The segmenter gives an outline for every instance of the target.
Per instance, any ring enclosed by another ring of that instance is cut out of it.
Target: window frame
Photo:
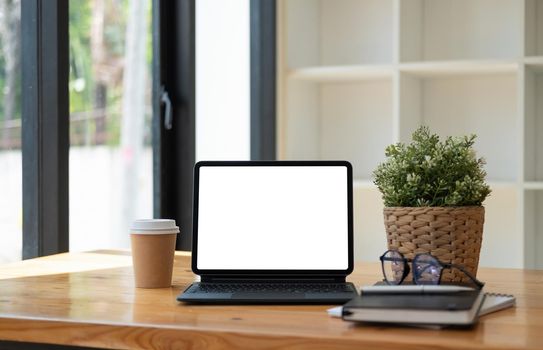
[[[196,139],[195,122],[195,0],[168,1],[164,0],[153,0],[153,160],[153,188],[154,218],[174,218],[181,231],[175,247],[179,250],[191,250],[192,238],[192,192],[193,168],[195,161],[195,143]],[[171,107],[171,129],[165,128],[165,104],[160,102],[167,92]]]
[[[68,87],[69,71],[68,0],[61,0],[45,3],[40,0],[21,0],[22,100],[22,114],[23,234],[23,247],[22,258],[26,259],[68,251],[69,247],[69,128],[69,94]]]
[[[276,160],[276,76],[277,67],[276,58],[277,54],[276,45],[276,0],[250,0],[250,92],[250,119],[251,123],[250,130],[250,148],[251,160]]]

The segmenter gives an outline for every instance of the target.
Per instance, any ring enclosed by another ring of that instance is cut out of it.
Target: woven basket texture
[[[467,207],[384,207],[384,219],[387,236],[388,248],[397,250],[409,259],[413,259],[416,254],[423,253],[429,253],[444,263],[450,263],[461,265],[476,277],[481,246],[484,220],[484,206],[470,206]],[[457,269],[444,269],[441,281],[448,282],[469,282],[470,280],[466,275]],[[404,281],[412,281],[411,272]]]

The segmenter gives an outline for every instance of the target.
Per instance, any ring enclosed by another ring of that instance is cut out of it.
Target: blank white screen
[[[348,268],[348,233],[347,168],[343,166],[201,166],[199,180],[197,268],[203,270],[211,269],[260,270],[344,270]]]

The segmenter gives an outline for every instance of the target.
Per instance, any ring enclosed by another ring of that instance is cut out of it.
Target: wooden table
[[[151,349],[227,349],[234,348],[257,349],[400,349],[543,349],[543,271],[503,269],[481,269],[478,277],[487,282],[486,289],[493,292],[512,293],[517,297],[517,307],[481,317],[479,324],[472,330],[437,330],[359,325],[327,316],[327,306],[191,306],[175,302],[175,296],[194,280],[187,253],[177,253],[172,288],[150,290],[133,288],[131,260],[128,252],[110,251],[98,251],[89,253],[70,253],[29,260],[0,267],[0,341],[0,348],[14,345],[13,341],[92,347]],[[380,278],[379,264],[358,264],[350,280],[358,285],[372,283]]]

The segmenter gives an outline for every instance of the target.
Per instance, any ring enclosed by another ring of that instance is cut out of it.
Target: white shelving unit
[[[280,159],[347,159],[353,164],[355,179],[355,256],[357,260],[375,261],[386,248],[381,196],[371,180],[371,173],[384,158],[384,149],[389,143],[410,141],[411,133],[423,123],[442,136],[477,133],[476,149],[487,161],[488,180],[494,192],[485,203],[486,219],[481,262],[483,266],[543,268],[543,260],[537,253],[543,251],[543,122],[543,0],[280,0],[278,4],[278,86],[278,154]]]

